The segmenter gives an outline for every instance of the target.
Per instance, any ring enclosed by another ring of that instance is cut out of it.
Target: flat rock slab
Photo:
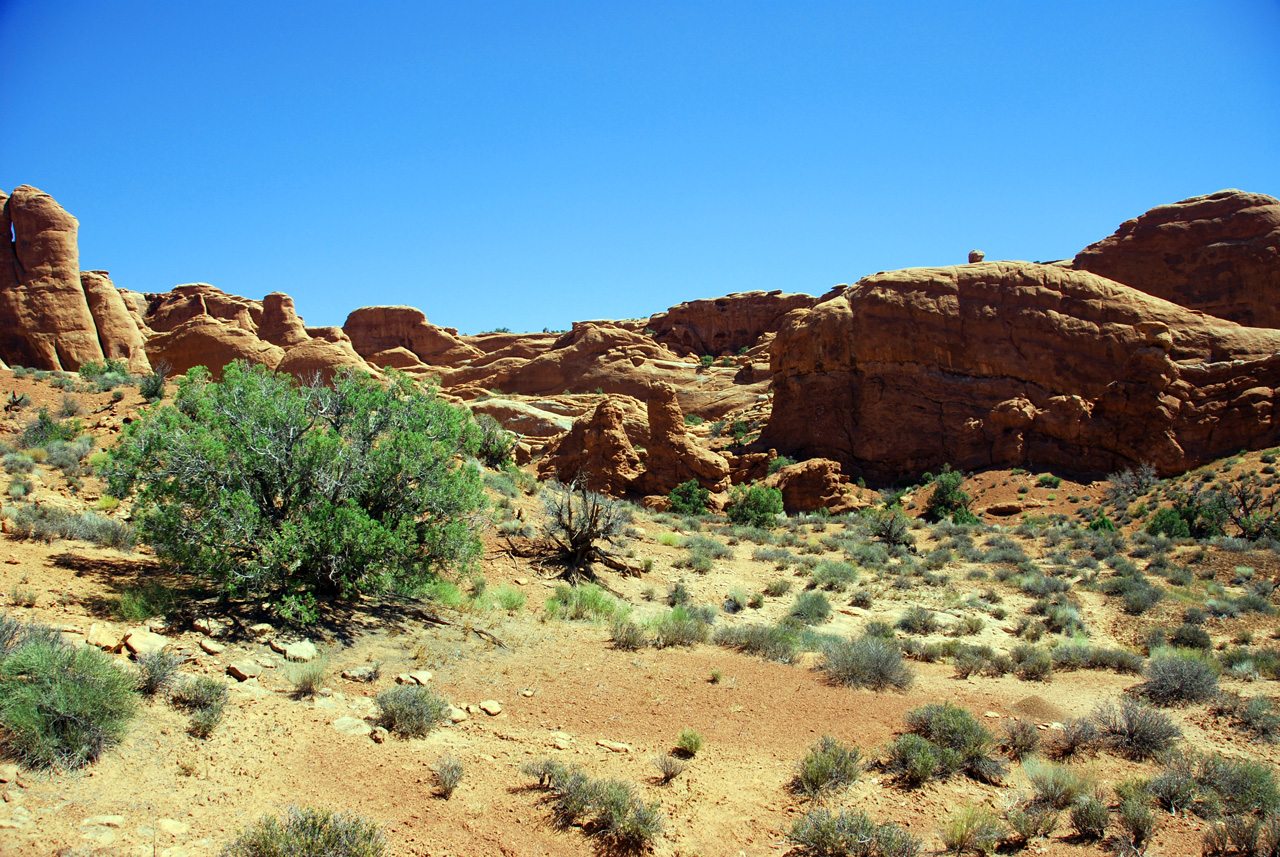
[[[495,716],[502,713],[503,707],[498,701],[490,699],[482,701],[479,705],[480,710],[490,716]]]
[[[250,661],[237,661],[229,665],[227,669],[228,674],[239,681],[243,681],[260,676],[262,672],[262,667],[257,663]]]
[[[407,674],[412,681],[418,685],[423,686],[428,685],[432,679],[432,673],[425,670],[412,671]]]
[[[333,726],[336,730],[344,734],[359,735],[369,735],[372,731],[372,727],[364,720],[352,717],[342,717],[333,722]]]
[[[375,676],[375,668],[371,665],[361,665],[361,666],[350,668],[343,671],[341,675],[345,679],[353,681],[366,682],[372,682]]]
[[[225,651],[226,647],[222,644],[213,641],[208,639],[202,639],[199,644],[201,649],[207,653],[213,655],[218,655]]]
[[[143,628],[134,628],[125,633],[123,640],[124,645],[134,656],[149,654],[160,651],[170,642],[167,638]]]
[[[601,739],[596,742],[598,746],[600,746],[612,752],[625,753],[631,752],[631,747],[629,744]]]
[[[121,644],[121,634],[106,625],[98,623],[93,623],[86,635],[86,643],[108,651],[114,652],[119,651]]]
[[[317,650],[315,644],[307,640],[304,640],[292,643],[285,647],[283,652],[287,660],[299,662],[308,662],[314,660],[317,656]]]

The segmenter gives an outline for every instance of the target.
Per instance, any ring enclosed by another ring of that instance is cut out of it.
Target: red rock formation
[[[283,292],[274,292],[267,295],[262,302],[263,309],[258,334],[262,340],[286,349],[307,342],[311,339],[301,318],[297,315],[293,299]]]
[[[372,366],[402,370],[427,370],[428,368],[414,353],[403,347],[398,347],[385,350],[369,356],[367,360]]]
[[[1158,207],[1122,224],[1115,234],[1086,248],[1076,256],[1073,265],[1176,303],[1252,327],[1280,327],[1280,199],[1231,189]]]
[[[333,326],[323,326],[319,327],[308,327],[304,329],[310,338],[323,339],[330,342],[351,344],[351,340],[346,334],[341,327]]]
[[[49,195],[25,184],[17,188],[11,197],[0,191],[0,357],[11,364],[39,369],[76,371],[83,363],[104,358],[97,329],[81,286],[77,241],[78,221],[59,206]]]
[[[228,294],[209,284],[197,283],[178,286],[166,293],[148,294],[148,305],[145,318],[148,327],[155,332],[168,332],[200,315],[207,315],[216,320],[228,323],[256,335],[262,318],[262,303],[238,296]]]
[[[678,485],[693,479],[714,493],[728,489],[729,465],[722,456],[699,446],[688,432],[673,387],[659,382],[652,387],[648,401],[649,439],[644,474],[635,488],[644,494],[667,494]]]
[[[981,263],[950,268],[914,269],[879,274],[828,294],[812,309],[792,312],[776,337],[772,359],[775,393],[772,415],[759,444],[800,456],[839,460],[847,473],[885,480],[950,464],[966,469],[1018,465],[1102,473],[1149,461],[1165,473],[1176,472],[1242,449],[1276,445],[1280,431],[1273,417],[1273,390],[1280,385],[1280,331],[1247,328],[1204,315],[1090,273],[1031,263]]]
[[[173,374],[182,374],[198,364],[210,369],[215,378],[221,377],[221,369],[234,360],[240,359],[276,368],[284,358],[284,349],[261,340],[256,333],[245,329],[233,321],[220,320],[206,313],[195,316],[165,332],[154,334],[147,342],[148,355],[153,365],[167,364]]]
[[[139,374],[148,373],[152,370],[146,353],[145,338],[119,291],[112,283],[106,271],[85,271],[80,274],[81,284],[94,322],[105,358],[123,360],[131,372]]]
[[[579,478],[584,479],[589,489],[613,496],[623,496],[641,471],[640,460],[623,427],[624,411],[620,404],[610,399],[604,399],[589,418],[575,421],[570,431],[549,448],[538,468],[540,479],[554,478],[566,483]]]
[[[404,348],[416,355],[424,364],[450,366],[481,356],[480,350],[465,343],[447,330],[430,324],[422,311],[411,307],[397,306],[374,306],[360,308],[351,313],[343,327],[358,354],[366,358],[389,349]]]
[[[842,473],[838,463],[825,459],[811,459],[782,467],[765,479],[765,485],[780,489],[786,513],[811,512],[825,509],[834,514],[841,514],[872,505],[871,501],[864,498]]]
[[[356,353],[349,343],[307,338],[308,339],[287,349],[276,367],[277,371],[291,374],[307,383],[318,376],[326,383],[330,382],[335,374],[343,368],[350,367],[381,377],[382,373],[372,367]]]
[[[779,290],[770,292],[756,291],[733,294],[719,298],[686,302],[651,317],[648,323],[654,339],[679,354],[733,354],[744,348],[752,348],[763,334],[775,332],[786,314],[795,309],[812,307],[816,300],[812,295],[783,293]]]

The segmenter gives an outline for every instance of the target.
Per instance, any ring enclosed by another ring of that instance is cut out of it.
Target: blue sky
[[[288,291],[309,324],[339,324],[361,304],[412,304],[436,323],[464,330],[566,328],[572,320],[645,316],[681,301],[761,288],[815,293],[879,270],[960,262],[973,247],[993,258],[1065,258],[1151,206],[1232,186],[1280,196],[1280,2],[876,3],[777,2],[511,3],[175,3],[0,1],[1,80],[0,188],[30,183],[52,194],[81,221],[81,267],[107,269],[121,287],[152,292],[199,280],[248,297]]]

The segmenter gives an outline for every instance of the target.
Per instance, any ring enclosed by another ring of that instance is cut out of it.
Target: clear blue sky
[[[81,267],[108,269],[121,287],[151,292],[198,280],[256,299],[275,289],[289,292],[308,324],[340,324],[357,305],[405,303],[422,308],[433,322],[472,332],[502,326],[518,330],[567,327],[572,320],[644,316],[680,301],[753,289],[820,292],[877,270],[961,262],[972,247],[994,258],[1065,258],[1153,205],[1233,186],[1280,196],[1280,2],[1255,0],[1212,2],[656,2],[166,3],[0,0],[0,187],[36,184],[81,219]]]

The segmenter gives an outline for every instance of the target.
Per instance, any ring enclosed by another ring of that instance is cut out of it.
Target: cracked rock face
[[[1170,473],[1249,447],[1275,444],[1280,437],[1273,419],[1274,390],[1280,383],[1280,330],[1248,328],[1196,312],[1094,274],[1062,266],[1011,262],[985,262],[955,267],[911,269],[878,274],[824,296],[814,308],[791,313],[776,337],[772,355],[776,401],[762,441],[784,453],[837,460],[848,475],[886,478],[938,468],[945,462],[964,469],[1032,464],[1082,472],[1109,472],[1144,461]]]

